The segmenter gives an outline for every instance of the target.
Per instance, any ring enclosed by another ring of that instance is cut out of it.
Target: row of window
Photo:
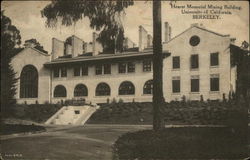
[[[217,74],[215,74],[210,76],[210,91],[219,91],[219,75]],[[200,83],[199,76],[192,76],[191,79],[190,83],[191,85],[191,89],[190,87],[191,92],[199,92],[200,90]],[[175,93],[180,93],[180,77],[173,77],[172,80],[172,92]]]
[[[133,62],[124,62],[118,64],[118,73],[134,73],[135,71],[135,63]],[[96,75],[100,75],[111,74],[111,64],[99,64],[95,66],[95,73]],[[74,69],[74,76],[87,76],[88,74],[88,66],[86,65],[82,66],[75,66]],[[63,68],[55,68],[53,72],[53,74],[55,78],[62,77],[67,77],[67,68],[65,67],[61,67]],[[147,60],[143,61],[143,71],[146,72],[150,72],[152,69],[152,61],[150,60]]]
[[[197,54],[193,54],[192,56],[191,54],[190,61],[190,67],[191,69],[195,69],[199,68],[199,55]],[[218,66],[219,64],[219,53],[217,52],[215,53],[211,53],[210,56],[210,66]],[[172,68],[175,69],[179,69],[180,67],[180,56],[173,56],[172,59]]]
[[[121,83],[119,87],[119,95],[134,95],[135,93],[135,88],[132,82],[128,81],[125,81]],[[108,96],[112,93],[111,92],[110,86],[106,83],[102,83],[98,84],[95,91],[95,95],[98,96]],[[87,96],[88,96],[88,87],[83,84],[77,84],[74,90],[74,97]],[[62,85],[57,85],[54,90],[54,97],[67,97],[67,93],[66,88]],[[143,94],[152,94],[153,90],[153,82],[152,80],[148,80],[144,85],[143,90]]]

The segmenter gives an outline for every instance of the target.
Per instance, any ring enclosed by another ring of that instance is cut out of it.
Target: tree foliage
[[[31,43],[35,45],[34,48],[35,48],[40,51],[47,54],[49,53],[43,49],[45,48],[34,38],[32,38],[28,40],[25,40],[25,45],[30,44]]]
[[[10,18],[9,18],[5,16],[3,11],[1,11],[1,77],[2,75],[1,82],[1,113],[7,113],[16,101],[14,97],[14,96],[16,92],[16,86],[17,78],[15,78],[16,73],[14,71],[11,65],[11,60],[12,58],[16,53],[18,49],[15,47],[19,47],[21,43],[21,39],[20,32],[14,25],[12,25]]]
[[[81,0],[71,1],[59,0],[55,0],[45,7],[41,12],[42,17],[46,17],[46,25],[49,27],[56,27],[57,23],[61,21],[61,25],[68,26],[72,25],[85,17],[88,17],[90,21],[90,27],[101,32],[98,39],[102,44],[104,48],[104,51],[114,51],[114,48],[119,51],[123,51],[122,50],[124,35],[124,30],[121,19],[123,13],[125,15],[124,9],[128,7],[133,4],[133,0],[118,0],[96,1]]]

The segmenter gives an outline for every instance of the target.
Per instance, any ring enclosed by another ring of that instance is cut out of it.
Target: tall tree
[[[16,86],[17,78],[15,78],[16,73],[14,71],[11,65],[11,60],[14,55],[15,55],[16,51],[16,47],[20,46],[21,42],[21,39],[20,32],[15,26],[11,24],[11,19],[5,16],[3,11],[1,11],[1,62],[1,109],[1,113],[9,113],[9,112],[11,108],[16,102],[14,96],[16,92]]]
[[[164,128],[164,120],[163,118],[161,109],[163,108],[165,101],[163,95],[162,70],[163,68],[162,43],[162,39],[161,34],[162,36],[162,32],[161,25],[162,27],[161,18],[161,0],[153,0],[153,107],[154,105],[153,112],[154,113],[153,120],[153,127],[155,131],[158,131]]]
[[[94,1],[86,0],[77,0],[73,1],[57,0],[53,0],[50,4],[45,7],[41,12],[42,17],[46,17],[46,25],[49,27],[55,27],[58,21],[61,21],[61,25],[69,26],[84,18],[84,17],[88,17],[90,21],[90,27],[99,31],[101,31],[98,39],[102,44],[104,48],[104,51],[108,51],[112,52],[116,49],[117,51],[121,51],[123,44],[124,34],[124,30],[121,19],[121,15],[124,13],[124,9],[133,4],[133,0],[114,0],[100,1],[92,0]]]

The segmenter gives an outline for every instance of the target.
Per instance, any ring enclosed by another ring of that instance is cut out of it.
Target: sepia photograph
[[[218,0],[214,1],[168,0],[45,0],[3,0],[1,5],[1,105],[0,160],[245,160],[250,159],[250,90],[249,1],[245,0]]]

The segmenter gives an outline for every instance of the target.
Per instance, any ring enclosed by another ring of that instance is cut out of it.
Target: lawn
[[[114,146],[115,159],[130,159],[147,160],[158,159],[156,160],[167,159],[242,159],[248,157],[249,149],[249,141],[247,145],[247,133],[235,131],[233,131],[229,128],[216,128],[212,127],[210,128],[206,127],[202,128],[188,127],[181,128],[167,128],[162,131],[158,133],[151,130],[147,130],[130,133],[125,134],[119,138],[116,142]]]

